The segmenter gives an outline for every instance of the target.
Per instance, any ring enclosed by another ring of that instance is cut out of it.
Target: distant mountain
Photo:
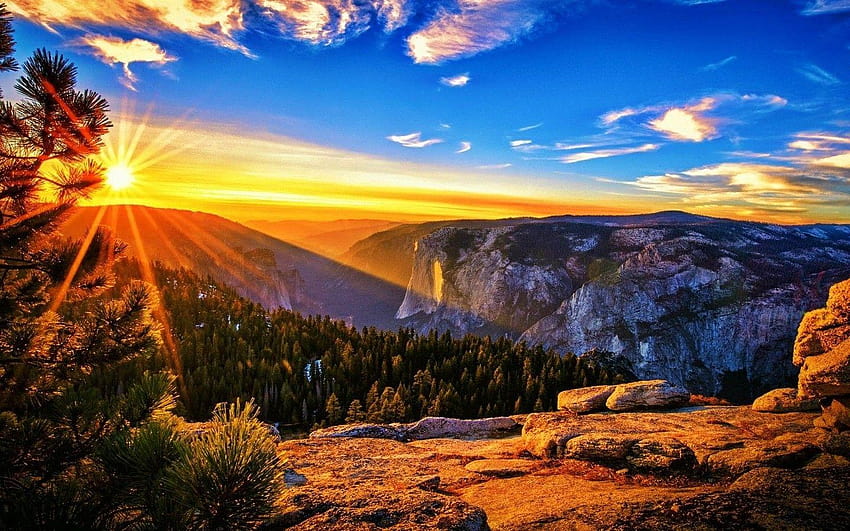
[[[416,242],[421,238],[443,227],[473,228],[487,228],[543,221],[535,218],[517,218],[498,220],[459,220],[428,222],[416,224],[403,224],[381,232],[376,233],[356,243],[346,252],[339,257],[340,261],[369,274],[401,286],[406,286],[411,277]]]
[[[797,370],[790,364],[793,338],[804,311],[823,305],[829,284],[850,276],[850,225],[782,226],[711,218],[679,212],[662,212],[638,216],[561,216],[549,218],[404,225],[374,235],[358,243],[343,257],[359,268],[398,281],[409,271],[407,293],[397,313],[400,323],[425,331],[433,328],[461,333],[502,333],[578,355],[596,349],[610,352],[640,378],[665,378],[702,394],[717,394],[742,401],[763,390],[791,382]]]
[[[630,226],[712,222],[721,220],[679,211],[664,211],[658,213],[634,215],[588,216],[565,215],[542,218],[514,218],[494,220],[456,220],[429,222],[416,224],[404,224],[376,233],[357,242],[340,257],[340,261],[360,270],[405,287],[410,279],[414,258],[414,247],[416,241],[440,228],[449,227],[468,229],[482,229],[529,224],[580,223],[626,227]]]
[[[394,328],[393,316],[404,295],[404,289],[348,267],[323,256],[221,217],[206,213],[138,206],[107,206],[100,224],[113,228],[118,237],[129,244],[129,254],[140,257],[144,254],[152,261],[159,261],[172,267],[184,267],[202,275],[210,275],[218,281],[233,286],[239,294],[272,309],[279,307],[295,310],[305,314],[322,314],[345,320],[356,325],[372,325],[384,328]],[[80,207],[75,210],[62,229],[65,234],[77,237],[85,233],[95,220],[100,207]],[[143,246],[138,245],[136,232]],[[136,231],[130,219],[135,219]]]
[[[344,219],[331,221],[280,220],[276,221],[258,220],[247,221],[245,225],[286,242],[294,244],[327,257],[334,258],[345,252],[356,242],[378,232],[390,229],[401,224],[394,221],[367,219]]]

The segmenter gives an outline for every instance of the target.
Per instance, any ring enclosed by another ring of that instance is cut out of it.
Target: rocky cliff
[[[503,333],[562,351],[580,354],[596,348],[614,353],[640,378],[663,378],[702,394],[716,394],[743,401],[764,390],[789,384],[796,375],[790,355],[797,326],[804,312],[823,304],[829,284],[846,275],[850,261],[850,226],[779,226],[665,213],[656,217],[555,219],[489,227],[441,227],[416,241],[408,291],[395,317],[423,331],[433,328],[461,333]]]

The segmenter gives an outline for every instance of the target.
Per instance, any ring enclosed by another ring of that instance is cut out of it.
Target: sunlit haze
[[[404,221],[596,213],[632,213],[674,209],[715,216],[795,223],[850,221],[850,68],[850,3],[837,0],[638,0],[627,2],[507,0],[492,1],[380,2],[221,0],[210,2],[135,0],[90,1],[14,0],[10,3],[21,58],[40,46],[60,50],[79,66],[80,83],[105,95],[112,104],[113,129],[103,155],[109,186],[91,201],[96,204],[123,202],[208,211],[238,220],[373,218]],[[2,89],[14,93],[12,76],[5,77]]]

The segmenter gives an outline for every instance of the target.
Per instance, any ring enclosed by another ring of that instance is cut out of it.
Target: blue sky
[[[263,217],[379,217],[403,219],[422,217],[489,217],[581,211],[643,211],[675,208],[713,215],[792,222],[850,220],[850,1],[846,0],[570,0],[438,0],[423,2],[404,0],[212,0],[200,8],[188,0],[7,0],[14,15],[20,57],[41,46],[61,51],[79,64],[81,85],[100,91],[114,103],[116,129],[146,126],[142,142],[152,152],[172,149],[154,144],[166,137],[184,145],[178,155],[157,157],[146,169],[150,187],[160,191],[156,205],[194,206],[241,218],[251,217],[261,202]],[[306,150],[302,166],[282,163],[277,172],[268,151],[288,152],[294,145]],[[192,202],[190,191],[213,172],[215,193]],[[238,165],[214,160],[229,147],[243,152]],[[310,197],[333,193],[338,184],[337,200],[311,203]],[[389,197],[406,199],[379,206],[382,186]],[[300,190],[297,194],[261,196],[281,189]],[[11,76],[0,83],[11,96]],[[129,200],[144,202],[143,188]],[[310,167],[309,149],[318,153]],[[221,144],[204,141],[216,135]]]

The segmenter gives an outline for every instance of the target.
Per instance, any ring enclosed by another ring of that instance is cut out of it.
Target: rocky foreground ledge
[[[818,412],[762,413],[747,407],[708,406],[666,411],[578,414],[568,411],[469,421],[431,417],[412,424],[343,426],[315,432],[308,439],[280,442],[280,451],[292,468],[287,474],[289,486],[281,495],[283,514],[266,529],[466,529],[727,529],[731,528],[850,529],[850,434],[830,432],[812,425]]]

